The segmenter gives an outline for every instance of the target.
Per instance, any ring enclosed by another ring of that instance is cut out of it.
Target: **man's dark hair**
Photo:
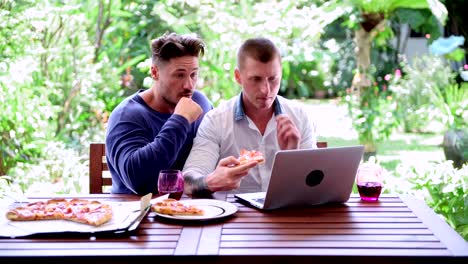
[[[272,41],[266,38],[258,37],[260,38],[252,38],[247,40],[243,43],[239,49],[237,56],[237,66],[240,70],[243,65],[246,58],[249,57],[260,62],[265,63],[269,62],[272,60],[278,58],[281,62],[281,57],[279,51]]]
[[[187,35],[179,35],[175,33],[167,33],[162,36],[158,38],[153,40],[151,45],[152,51],[152,61],[153,65],[160,65],[169,61],[170,59],[185,56],[193,56],[197,57],[204,54],[204,48],[205,46],[202,40],[196,37]]]

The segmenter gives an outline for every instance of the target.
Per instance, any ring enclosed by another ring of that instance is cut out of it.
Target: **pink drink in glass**
[[[362,201],[378,201],[380,195],[382,191],[383,184],[383,177],[384,169],[377,164],[367,162],[360,165],[357,172],[357,177],[356,181],[357,187]]]
[[[357,184],[358,189],[360,196],[363,201],[377,201],[381,193],[382,188],[382,184],[378,182],[362,182]]]
[[[184,187],[184,181],[182,173],[180,170],[161,170],[159,174],[158,183],[158,191],[160,195],[169,194],[169,198],[173,198],[179,201],[183,193]]]

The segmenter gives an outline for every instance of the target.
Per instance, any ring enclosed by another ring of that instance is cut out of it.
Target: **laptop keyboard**
[[[265,198],[254,198],[256,199],[252,199],[256,202],[262,204],[264,204],[265,200]]]

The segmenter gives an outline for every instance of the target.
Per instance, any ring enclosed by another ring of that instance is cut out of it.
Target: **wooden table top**
[[[277,210],[265,212],[240,204],[232,195],[216,194],[216,198],[237,204],[239,210],[234,216],[212,222],[177,222],[157,217],[153,213],[149,213],[142,222],[137,230],[131,234],[99,236],[44,235],[35,237],[10,239],[0,239],[0,259],[2,263],[46,261],[56,263],[122,263],[144,260],[168,261],[172,263],[184,262],[199,263],[203,262],[238,263],[242,261],[265,263],[281,263],[285,262],[304,263],[318,262],[322,263],[358,261],[362,263],[392,263],[396,261],[406,263],[460,263],[468,261],[468,243],[422,202],[409,196],[383,196],[378,203],[367,203],[354,196],[345,204]],[[136,196],[106,194],[108,195],[88,195],[84,197],[104,200],[138,200]]]

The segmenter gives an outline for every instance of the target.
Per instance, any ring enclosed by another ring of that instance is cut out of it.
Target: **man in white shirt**
[[[277,95],[279,90],[282,76],[281,56],[279,51],[270,40],[263,38],[253,38],[244,42],[237,53],[237,67],[234,72],[236,81],[242,86],[241,94],[222,104],[207,114],[201,123],[190,154],[184,166],[185,192],[189,194],[204,192],[226,191],[245,192],[266,191],[269,181],[275,154],[280,149],[316,148],[316,138],[313,127],[304,109],[296,102],[289,100]],[[254,161],[241,165],[237,158],[242,149],[262,151],[266,161],[259,165]]]

